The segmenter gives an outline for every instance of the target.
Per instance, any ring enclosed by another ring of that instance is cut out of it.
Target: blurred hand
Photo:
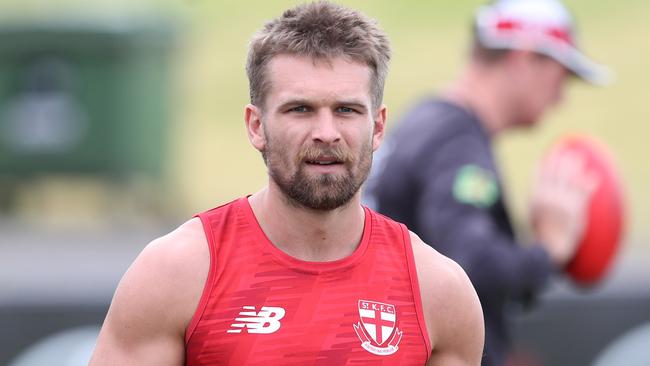
[[[552,259],[559,268],[564,267],[572,258],[583,235],[586,224],[588,207],[591,196],[598,184],[598,177],[592,172],[587,171],[584,158],[578,153],[572,151],[552,154],[543,164],[536,174],[530,205],[532,224],[536,238],[548,251]]]

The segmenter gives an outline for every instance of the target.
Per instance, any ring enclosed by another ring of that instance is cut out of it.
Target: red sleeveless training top
[[[425,365],[431,348],[423,316],[419,288],[409,234],[404,226],[366,208],[364,229],[361,242],[353,254],[343,259],[329,262],[307,262],[291,257],[274,246],[264,234],[255,217],[246,196],[223,206],[199,214],[209,245],[211,261],[208,277],[198,308],[186,331],[186,365]]]

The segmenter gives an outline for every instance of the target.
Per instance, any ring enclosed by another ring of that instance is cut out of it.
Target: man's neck
[[[468,110],[477,116],[481,124],[490,136],[495,136],[509,127],[510,120],[508,104],[503,102],[504,97],[500,77],[497,73],[491,73],[486,70],[470,66],[463,75],[450,85],[442,94],[443,98]]]
[[[289,255],[298,259],[309,261],[331,261],[344,258],[353,253],[360,243],[364,227],[365,213],[360,203],[360,198],[358,193],[345,205],[333,210],[323,211],[310,209],[290,203],[277,188],[271,185],[248,198],[253,211],[262,229],[273,245]]]

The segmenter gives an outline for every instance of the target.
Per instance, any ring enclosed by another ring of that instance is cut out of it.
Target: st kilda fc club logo
[[[401,341],[402,333],[396,326],[397,323],[395,305],[365,300],[358,300],[358,307],[360,320],[357,324],[353,324],[354,329],[361,342],[361,346],[367,351],[380,356],[390,355],[398,351],[398,345]]]

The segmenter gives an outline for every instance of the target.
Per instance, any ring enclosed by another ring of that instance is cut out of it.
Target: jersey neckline
[[[321,274],[326,272],[339,271],[347,269],[356,266],[361,260],[367,249],[371,232],[371,212],[367,207],[363,207],[365,215],[363,233],[359,244],[352,254],[344,258],[332,261],[307,261],[296,258],[286,253],[274,245],[266,235],[262,229],[251,207],[247,196],[239,199],[238,203],[241,208],[239,211],[251,225],[253,227],[255,243],[264,251],[272,255],[275,259],[293,269],[302,272],[316,274]]]

